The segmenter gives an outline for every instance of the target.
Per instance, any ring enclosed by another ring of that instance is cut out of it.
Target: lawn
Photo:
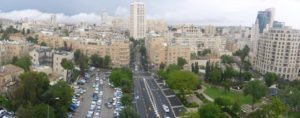
[[[222,88],[212,87],[207,86],[206,90],[203,92],[205,93],[209,96],[214,99],[218,97],[226,97],[230,99],[234,102],[238,100],[242,104],[251,104],[252,98],[251,96],[244,96],[243,93],[231,91],[224,92],[226,91]]]

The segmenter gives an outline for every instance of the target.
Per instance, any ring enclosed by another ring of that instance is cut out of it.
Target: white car
[[[77,107],[81,106],[80,105],[80,101],[77,101],[76,104]]]
[[[100,88],[95,88],[96,91],[100,90],[98,89]]]
[[[165,112],[168,113],[169,111],[169,107],[168,106],[163,104],[162,106]]]
[[[99,112],[96,112],[94,115],[94,117],[99,118]]]
[[[101,105],[97,106],[97,110],[101,110],[101,106],[99,106]]]
[[[103,101],[99,100],[97,101],[97,105],[101,105],[101,102]]]
[[[102,96],[103,95],[103,91],[99,91],[101,92],[98,94]]]

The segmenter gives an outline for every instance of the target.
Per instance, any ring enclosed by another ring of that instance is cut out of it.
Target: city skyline
[[[180,24],[184,23],[189,24],[205,25],[209,24],[214,25],[239,25],[250,26],[255,23],[257,11],[263,10],[266,8],[276,8],[276,13],[275,20],[286,22],[286,26],[291,26],[299,29],[300,25],[297,21],[300,17],[297,13],[300,9],[296,7],[300,5],[300,1],[294,0],[280,1],[282,0],[266,0],[262,1],[256,0],[246,0],[242,1],[232,0],[226,1],[214,0],[210,1],[196,0],[188,0],[184,1],[176,0],[167,0],[163,1],[153,0],[152,1],[144,0],[146,9],[146,19],[164,19],[170,24]],[[100,23],[101,18],[100,15],[102,9],[107,9],[110,15],[124,16],[129,17],[129,4],[131,0],[123,0],[111,1],[99,0],[101,1],[91,0],[88,2],[80,0],[66,1],[56,1],[58,0],[42,2],[34,0],[31,0],[32,2],[16,0],[2,2],[4,3],[0,5],[0,18],[7,18],[16,20],[26,16],[27,17],[39,20],[40,19],[46,19],[52,13],[57,14],[58,21],[65,21],[67,20],[76,23],[80,22],[84,17],[86,22],[93,23]]]

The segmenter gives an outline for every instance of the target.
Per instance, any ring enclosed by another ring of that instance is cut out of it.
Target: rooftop
[[[11,64],[7,64],[9,65],[5,65],[0,68],[0,77],[6,76],[7,75],[11,75],[11,74],[19,72],[24,71],[22,68],[15,66]]]

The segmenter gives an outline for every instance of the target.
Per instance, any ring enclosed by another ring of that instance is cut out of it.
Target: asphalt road
[[[93,89],[92,84],[95,80],[95,73],[97,72],[93,72],[89,80],[87,81],[89,82],[83,85],[80,85],[80,87],[84,87],[82,88],[86,89],[86,93],[85,93],[80,97],[82,98],[81,103],[76,112],[74,113],[73,118],[85,118],[91,105],[92,99],[92,95],[94,91],[94,87]]]

